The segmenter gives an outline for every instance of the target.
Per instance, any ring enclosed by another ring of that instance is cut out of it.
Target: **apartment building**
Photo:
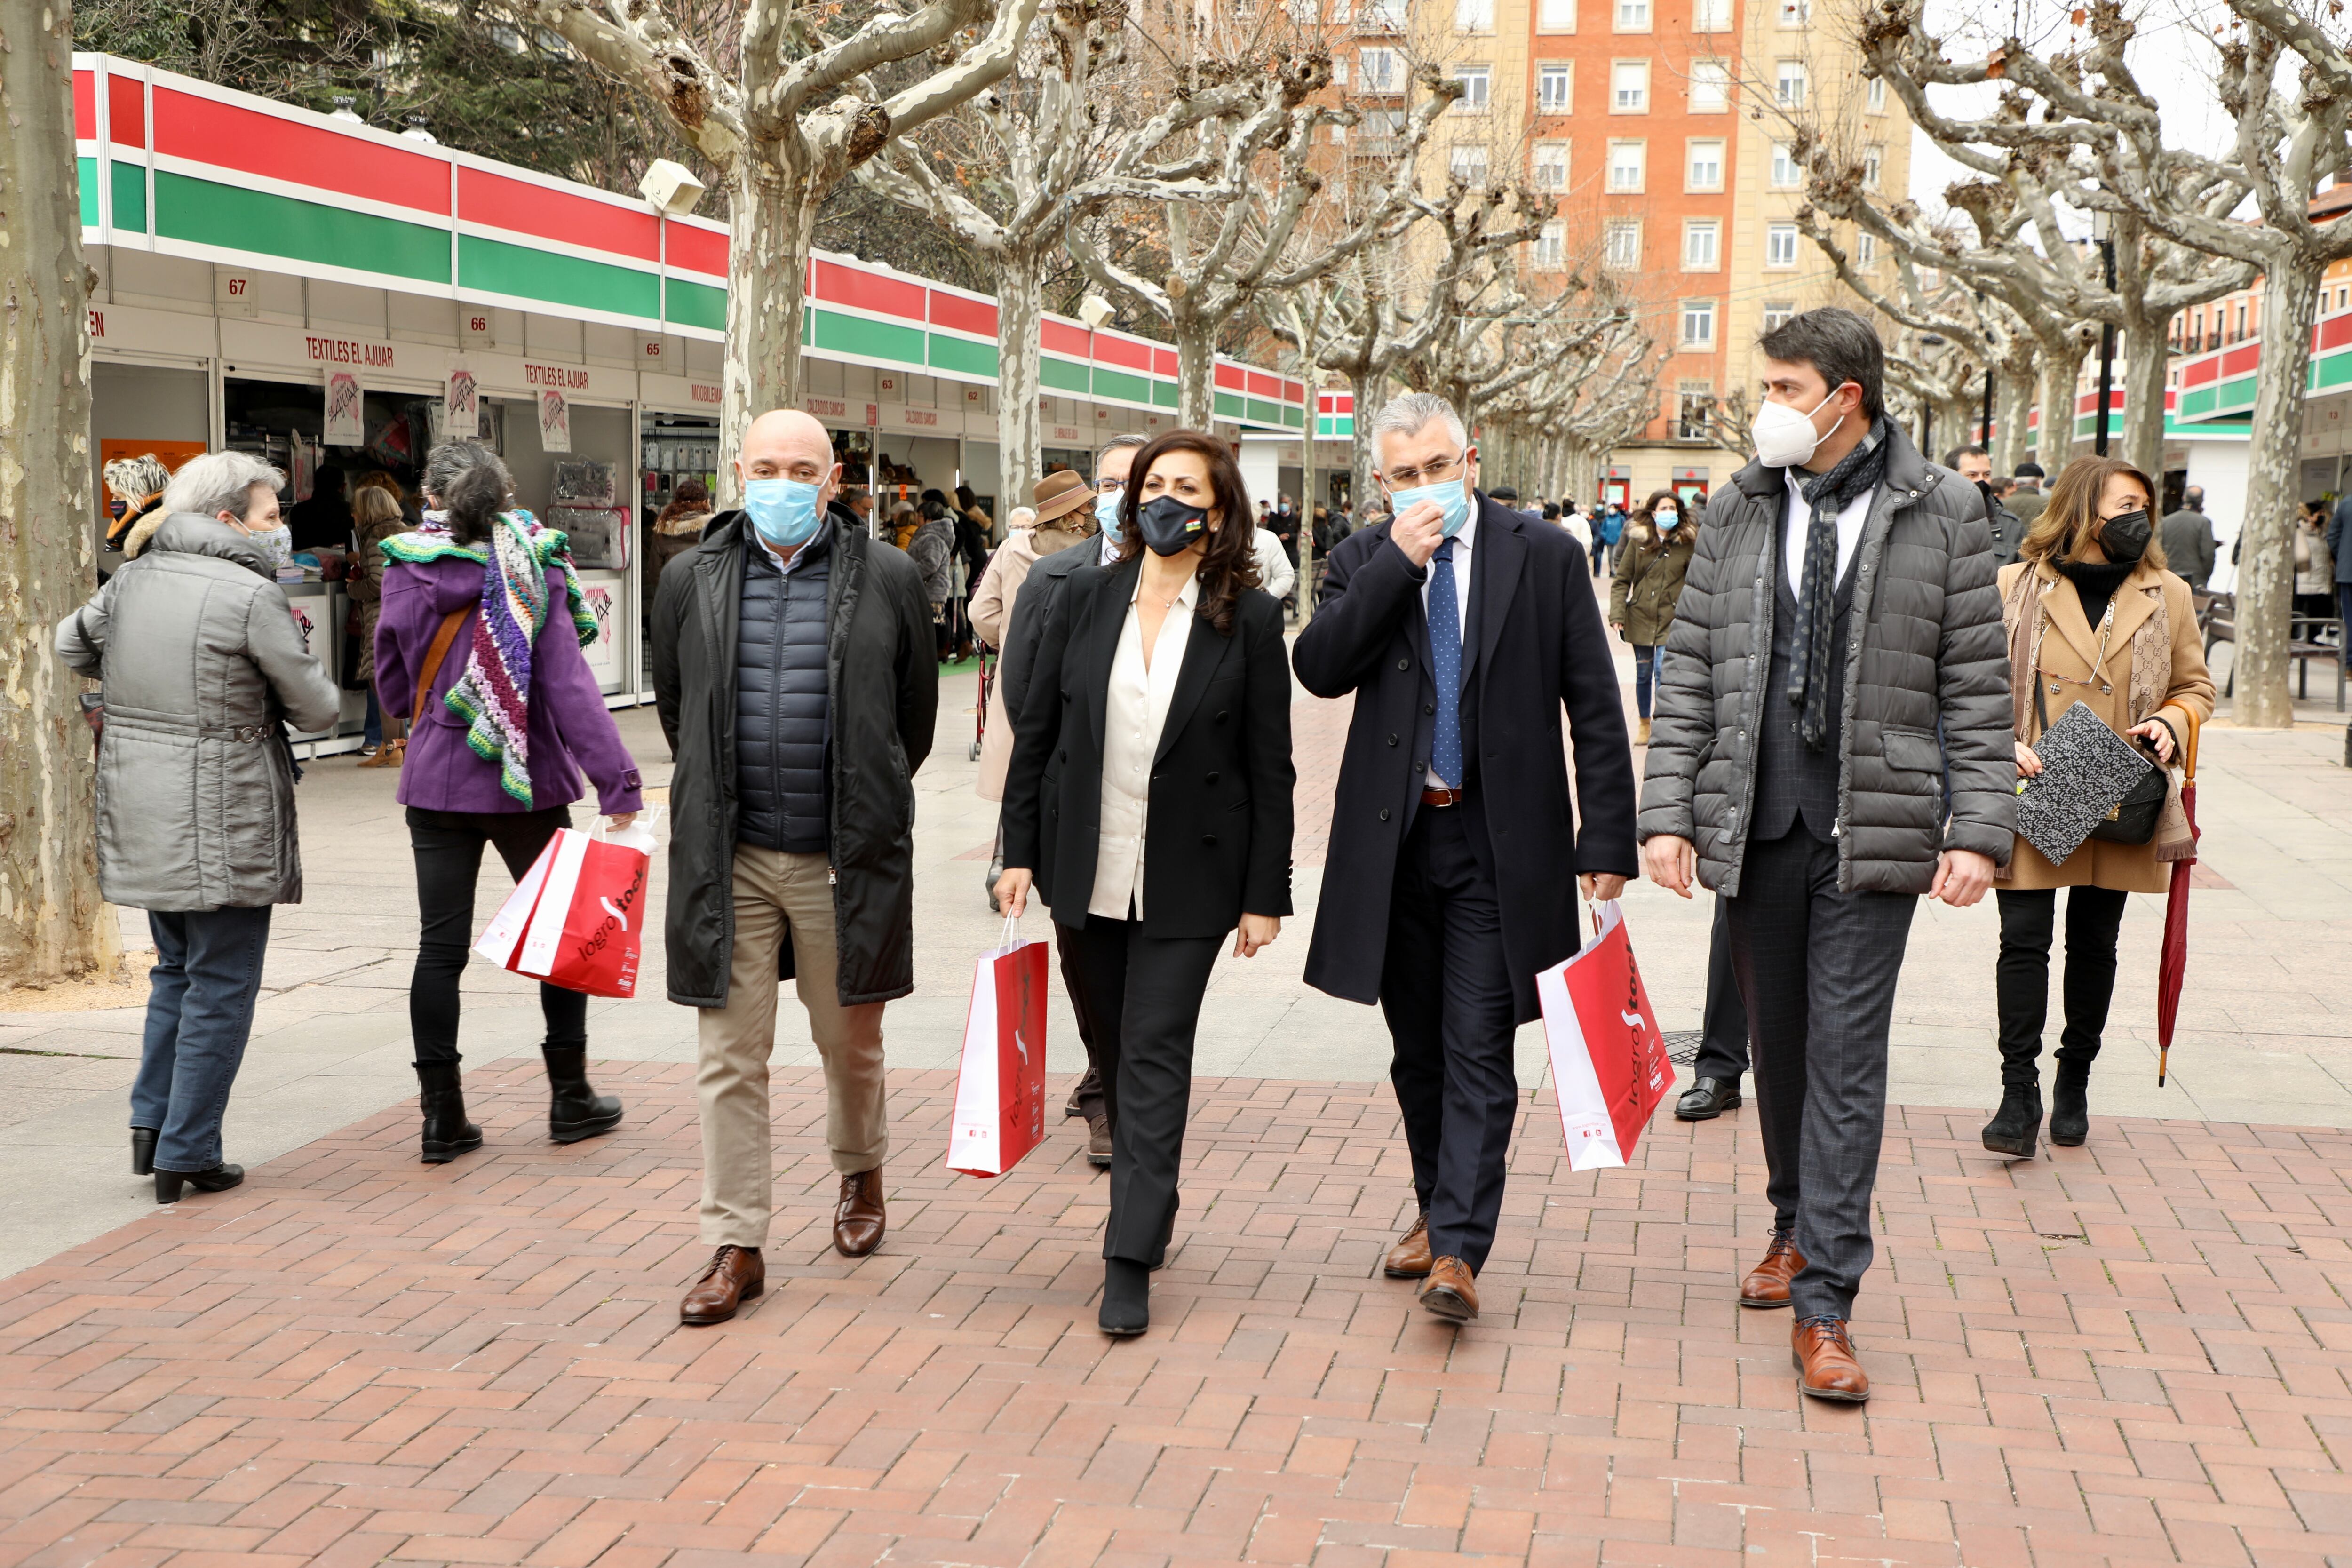
[[[1433,154],[1474,181],[1516,172],[1555,204],[1529,262],[1539,279],[1595,261],[1613,274],[1670,356],[1662,371],[1656,415],[1641,436],[1621,447],[1607,472],[1610,495],[1636,502],[1659,488],[1703,498],[1741,461],[1717,441],[1758,382],[1754,339],[1772,322],[1816,304],[1855,301],[1794,223],[1804,184],[1791,149],[1791,122],[1807,121],[1861,163],[1865,182],[1895,193],[1908,189],[1909,124],[1883,83],[1864,83],[1840,28],[1814,23],[1814,0],[1358,0],[1351,94],[1400,91],[1413,60],[1432,62],[1465,88]],[[1864,238],[1850,242],[1857,265],[1885,276],[1885,261]]]

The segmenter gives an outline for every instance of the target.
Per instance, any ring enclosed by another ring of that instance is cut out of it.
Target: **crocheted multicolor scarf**
[[[379,546],[387,561],[419,564],[437,559],[463,559],[484,567],[480,604],[464,670],[443,699],[449,709],[466,721],[467,745],[480,757],[499,766],[501,789],[529,808],[532,803],[529,757],[529,705],[534,642],[550,612],[546,569],[560,564],[566,584],[568,605],[581,647],[589,646],[598,634],[563,533],[544,528],[526,510],[517,509],[496,519],[486,547],[459,545],[449,534],[445,512],[425,512],[424,528],[387,539]]]

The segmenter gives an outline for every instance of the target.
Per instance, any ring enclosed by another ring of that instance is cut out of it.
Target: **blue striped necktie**
[[[1431,769],[1451,787],[1459,789],[1463,783],[1463,753],[1459,706],[1462,652],[1456,579],[1453,561],[1454,540],[1444,540],[1435,552],[1428,600],[1428,622],[1435,687],[1435,724]]]

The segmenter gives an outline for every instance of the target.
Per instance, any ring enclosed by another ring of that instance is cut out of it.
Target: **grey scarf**
[[[1838,516],[1844,507],[1876,486],[1884,477],[1887,458],[1889,426],[1883,416],[1874,422],[1859,444],[1826,473],[1800,480],[1800,489],[1811,509],[1794,631],[1795,652],[1787,692],[1790,702],[1801,710],[1801,736],[1808,749],[1820,752],[1825,744],[1829,726],[1828,700],[1833,647],[1838,544]]]

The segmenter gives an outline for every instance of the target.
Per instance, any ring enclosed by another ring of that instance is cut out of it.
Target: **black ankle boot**
[[[2053,1087],[2048,1130],[2049,1141],[2053,1145],[2073,1147],[2083,1145],[2087,1136],[2087,1104],[2086,1094],[2089,1063],[2059,1062]]]
[[[1144,1333],[1149,1326],[1149,1268],[1145,1265],[1127,1259],[1109,1258],[1106,1260],[1105,1282],[1097,1323],[1103,1333],[1114,1337],[1133,1337]]]
[[[542,1055],[551,1090],[550,1120],[551,1139],[558,1144],[570,1144],[609,1131],[622,1121],[625,1107],[617,1098],[597,1095],[585,1076],[585,1047],[561,1047],[543,1044]]]
[[[421,1162],[430,1163],[447,1163],[481,1146],[483,1140],[480,1130],[467,1120],[462,1093],[459,1062],[453,1060],[415,1064],[420,1085],[420,1103],[423,1120]]]
[[[1993,1119],[1983,1129],[1982,1142],[1985,1149],[2014,1158],[2031,1159],[2036,1152],[2036,1138],[2044,1114],[2039,1087],[2006,1086],[2001,1105]]]
[[[245,1173],[240,1166],[224,1163],[205,1171],[181,1172],[161,1169],[153,1171],[157,1203],[162,1205],[175,1203],[182,1197],[184,1186],[208,1193],[228,1190],[241,1184]]]
[[[152,1128],[132,1127],[131,1131],[131,1173],[135,1175],[144,1176],[153,1174],[153,1163],[159,1131]]]

